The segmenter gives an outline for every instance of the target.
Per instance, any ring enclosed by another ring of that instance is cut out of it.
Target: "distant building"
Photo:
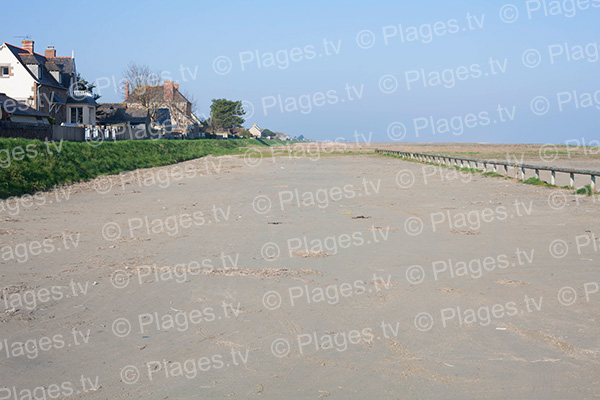
[[[101,103],[98,108],[97,113],[97,125],[104,131],[109,130],[115,138],[123,138],[124,135],[129,139],[147,139],[151,138],[150,131],[150,118],[148,110],[129,108],[124,103]]]
[[[259,139],[262,135],[263,129],[260,129],[255,122],[252,127],[249,130],[249,132],[255,137],[259,137]]]
[[[195,137],[199,136],[200,120],[192,113],[192,104],[179,90],[179,84],[176,84],[172,81],[164,81],[163,85],[149,85],[137,87],[130,94],[129,83],[125,83],[125,99],[124,103],[128,108],[135,109],[147,109],[149,113],[154,129],[161,130],[166,134],[178,134],[187,137]],[[168,114],[168,121],[163,117]]]
[[[56,50],[52,47],[47,48],[43,56],[34,52],[34,40],[23,40],[20,47],[5,43],[0,44],[0,90],[11,98],[55,119],[58,124],[95,125],[96,109],[97,105],[91,93],[75,90],[77,75],[74,57],[56,57]]]

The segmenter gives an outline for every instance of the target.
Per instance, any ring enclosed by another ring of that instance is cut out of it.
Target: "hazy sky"
[[[86,79],[97,82],[104,103],[122,100],[112,82],[121,79],[124,67],[132,61],[160,70],[198,99],[198,115],[208,114],[212,97],[244,100],[248,128],[254,122],[264,128],[319,139],[425,142],[517,142],[556,143],[585,138],[586,142],[600,139],[600,0],[492,1],[382,1],[304,2],[260,1],[205,2],[201,1],[92,2],[63,0],[59,2],[31,2],[27,10],[19,2],[4,3],[0,17],[0,40],[19,45],[21,35],[31,35],[40,54],[49,45],[55,45],[59,56],[75,53],[78,70]]]

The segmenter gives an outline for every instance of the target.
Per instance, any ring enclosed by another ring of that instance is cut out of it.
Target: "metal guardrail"
[[[498,166],[504,166],[504,176],[508,176],[508,167],[512,167],[520,170],[522,180],[526,180],[526,170],[535,170],[535,177],[539,179],[540,175],[539,170],[551,171],[551,184],[555,186],[556,178],[556,172],[566,173],[570,173],[570,188],[575,188],[575,175],[586,175],[590,176],[590,184],[592,191],[596,192],[596,176],[600,176],[600,171],[590,170],[584,170],[558,167],[544,166],[540,166],[503,161],[485,160],[443,155],[392,150],[376,149],[375,152],[379,154],[389,154],[417,160],[423,162],[436,162],[440,164],[457,166],[460,161],[460,166],[464,168],[467,162],[466,168],[474,168],[479,170],[479,164],[483,165],[483,172],[494,172],[498,173]],[[492,166],[491,171],[488,171],[488,165]]]

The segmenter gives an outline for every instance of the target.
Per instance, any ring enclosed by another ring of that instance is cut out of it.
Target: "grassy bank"
[[[0,198],[6,198],[49,189],[57,185],[65,184],[93,179],[100,175],[113,174],[136,169],[168,165],[209,155],[220,155],[242,153],[246,147],[266,145],[253,139],[233,140],[202,140],[180,141],[167,140],[149,141],[124,141],[104,143],[93,146],[87,143],[65,142],[46,143],[37,140],[0,138]]]

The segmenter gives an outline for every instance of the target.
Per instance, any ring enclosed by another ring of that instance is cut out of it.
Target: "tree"
[[[159,85],[160,81],[161,73],[154,71],[147,65],[137,65],[132,61],[123,72],[124,81],[129,84],[129,94],[134,96],[136,101],[140,103],[140,105],[148,110],[152,119],[155,121],[159,107],[165,101],[158,91],[151,88],[151,86]],[[128,94],[125,94],[125,84],[122,88],[126,98]]]
[[[89,92],[92,93],[94,100],[98,100],[101,96],[93,92],[96,86],[94,83],[90,83],[85,79],[78,73],[77,72],[76,82],[73,88],[74,90],[83,91]]]
[[[268,129],[263,129],[262,134],[260,134],[264,137],[270,137],[272,138],[276,136],[276,134],[270,130]]]
[[[212,99],[211,110],[211,115],[210,119],[213,130],[217,129],[221,129],[229,131],[233,128],[241,126],[245,121],[242,117],[245,113],[241,101],[232,101],[224,99]]]
[[[241,138],[242,137],[248,138],[252,138],[253,136],[251,132],[249,130],[245,129],[240,133]]]

